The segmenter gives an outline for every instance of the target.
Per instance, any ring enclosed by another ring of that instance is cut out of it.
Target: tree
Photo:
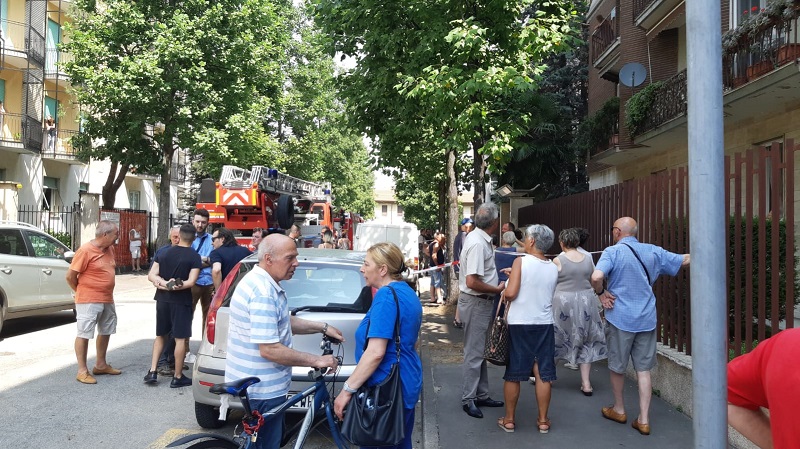
[[[277,150],[277,146],[264,145],[263,121],[284,86],[282,70],[286,44],[291,38],[292,8],[291,2],[279,0],[218,0],[214,2],[199,0],[106,0],[99,7],[94,0],[77,0],[75,20],[65,27],[71,38],[62,48],[73,55],[74,60],[64,65],[84,114],[84,136],[80,139],[82,155],[98,158],[109,158],[125,171],[109,174],[119,180],[129,167],[144,171],[161,171],[159,208],[163,213],[169,210],[171,171],[174,152],[180,147],[204,156],[207,164],[217,160],[235,161],[242,156]],[[158,229],[159,240],[166,241],[168,222],[160,219]],[[113,196],[109,190],[107,197],[113,205]]]
[[[502,173],[517,140],[527,132],[528,118],[524,110],[521,116],[510,117],[506,108],[507,100],[535,88],[537,79],[543,69],[541,61],[547,54],[569,46],[576,39],[569,25],[569,17],[574,13],[571,0],[537,1],[535,9],[531,0],[499,2],[483,0],[445,0],[434,2],[376,2],[368,0],[313,0],[315,20],[332,40],[332,49],[357,60],[357,65],[342,76],[340,86],[356,126],[379,143],[377,159],[380,167],[391,167],[416,179],[427,179],[433,166],[447,179],[439,197],[446,201],[447,230],[450,249],[457,229],[457,172],[469,153],[472,163],[471,177],[476,208],[482,203],[487,169],[495,173]],[[420,172],[405,170],[421,166]]]

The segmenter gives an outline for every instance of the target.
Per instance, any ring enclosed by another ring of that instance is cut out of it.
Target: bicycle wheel
[[[204,440],[193,443],[185,448],[188,449],[237,449],[241,447],[228,441],[220,440]]]

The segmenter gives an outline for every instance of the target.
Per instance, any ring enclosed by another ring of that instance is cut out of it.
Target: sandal
[[[463,328],[464,325],[463,322],[456,320],[453,321],[453,326],[456,328]]]
[[[539,433],[546,434],[549,432],[551,426],[551,422],[549,418],[548,418],[543,421],[539,421],[537,418],[537,422]]]
[[[513,420],[508,420],[504,417],[502,417],[498,419],[497,424],[501,429],[508,433],[513,433],[515,430],[515,425]]]

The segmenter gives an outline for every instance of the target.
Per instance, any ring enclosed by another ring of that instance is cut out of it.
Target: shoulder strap
[[[629,248],[639,262],[644,271],[648,281],[648,285],[652,286],[652,282],[649,273],[638,254],[636,252],[631,246],[625,243],[621,242],[620,243]]]
[[[400,359],[400,314],[399,301],[395,289],[389,285],[387,286],[392,292],[396,307],[397,312],[394,330],[394,337],[396,348],[396,353],[398,364]],[[370,323],[368,323],[366,333],[367,337],[364,344],[363,349],[366,350],[368,343],[369,338],[368,338]]]

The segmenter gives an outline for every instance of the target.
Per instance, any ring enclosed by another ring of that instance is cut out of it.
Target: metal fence
[[[18,221],[27,223],[38,227],[67,245],[72,249],[76,249],[73,243],[77,240],[73,237],[78,233],[78,226],[77,213],[80,207],[76,204],[71,206],[52,206],[48,209],[43,209],[38,206],[30,205],[20,205],[18,212]]]
[[[729,340],[731,353],[735,355],[751,350],[755,343],[784,327],[793,327],[793,312],[797,285],[794,215],[794,160],[800,148],[788,139],[784,145],[779,143],[726,157],[726,211],[731,220],[724,230],[728,243],[728,296]],[[579,226],[589,229],[591,236],[586,245],[586,250],[599,251],[613,243],[610,228],[616,219],[623,216],[632,216],[639,222],[639,241],[655,244],[675,253],[688,253],[690,234],[688,215],[688,169],[677,168],[639,179],[529,206],[519,210],[520,224],[543,223],[551,227],[556,234],[565,228]],[[692,355],[689,270],[682,270],[677,277],[661,277],[653,287],[657,298],[658,334],[662,343],[690,355]],[[555,244],[551,251],[558,251]]]

